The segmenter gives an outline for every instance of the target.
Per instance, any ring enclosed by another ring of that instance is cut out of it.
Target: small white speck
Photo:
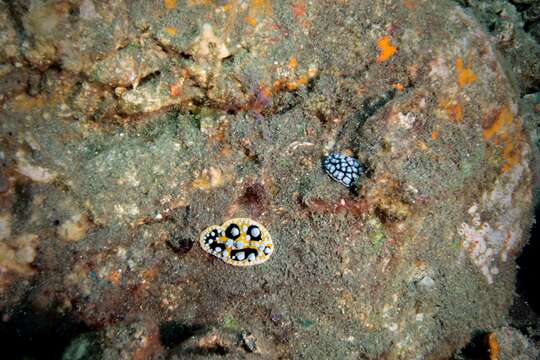
[[[421,285],[425,287],[430,288],[434,286],[435,284],[434,280],[430,277],[429,276],[425,276],[419,283]]]
[[[254,253],[251,253],[248,257],[248,261],[252,261],[255,260],[255,256],[256,257]]]
[[[251,241],[251,239],[250,235],[246,235],[245,239],[249,241],[250,239]]]

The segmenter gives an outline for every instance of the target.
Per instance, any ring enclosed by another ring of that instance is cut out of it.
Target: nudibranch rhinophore
[[[356,184],[363,171],[360,163],[357,159],[338,153],[332,153],[325,158],[323,165],[326,172],[331,178],[348,187],[352,187]]]
[[[202,248],[207,252],[217,257],[227,263],[236,266],[249,266],[263,263],[269,259],[275,248],[270,235],[266,229],[260,224],[248,218],[235,218],[227,221],[221,225],[213,225],[204,230],[201,234],[199,242]]]

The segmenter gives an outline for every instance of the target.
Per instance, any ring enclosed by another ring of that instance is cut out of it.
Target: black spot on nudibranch
[[[254,225],[250,225],[247,231],[247,235],[249,235],[251,240],[256,241],[262,240],[261,239],[261,233],[260,229],[256,226]]]
[[[352,187],[355,186],[363,171],[361,164],[357,159],[338,153],[333,153],[324,158],[323,166],[326,173],[334,180],[348,187]]]
[[[231,256],[233,260],[242,261],[246,259],[248,259],[248,261],[252,261],[256,259],[259,254],[257,250],[249,248],[244,248],[246,249],[232,250],[231,252]]]
[[[218,238],[220,234],[220,230],[216,228],[217,229],[213,229],[206,234],[204,238],[204,242],[209,245],[210,244]]]
[[[230,224],[225,231],[225,235],[227,238],[235,240],[236,239],[240,236],[241,232],[240,233],[240,228],[235,224]]]
[[[209,246],[212,251],[219,252],[223,251],[225,248],[226,247],[222,244],[215,242],[214,242],[209,245]]]

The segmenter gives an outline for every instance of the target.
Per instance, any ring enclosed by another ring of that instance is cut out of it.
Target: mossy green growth
[[[93,359],[100,358],[101,350],[98,344],[97,340],[95,336],[91,334],[86,334],[74,339],[64,352],[61,360],[88,360]]]
[[[147,141],[154,141],[161,136],[166,133],[175,135],[178,131],[179,126],[178,121],[178,111],[171,111],[163,116],[156,119],[148,123],[142,128],[137,130],[137,137],[141,138]]]
[[[302,318],[301,317],[298,321],[300,325],[304,328],[308,328],[314,325],[315,323],[315,321],[310,319]]]
[[[461,167],[462,173],[465,178],[470,176],[472,172],[472,164],[468,162],[463,162]]]
[[[451,244],[452,248],[457,249],[455,250],[460,250],[462,247],[462,241],[459,239],[454,239]]]
[[[290,158],[282,157],[284,158],[280,158],[277,160],[277,164],[281,167],[286,168],[288,168],[292,166],[292,162],[288,159]]]
[[[387,236],[383,225],[378,218],[374,217],[370,217],[366,222],[366,230],[373,250],[376,252],[383,246],[387,239]]]
[[[238,329],[238,323],[231,314],[227,313],[226,313],[223,318],[223,327],[228,330],[234,330]]]

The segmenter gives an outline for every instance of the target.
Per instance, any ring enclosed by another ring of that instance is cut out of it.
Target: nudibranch
[[[269,259],[274,249],[274,245],[270,235],[266,229],[260,224],[248,218],[235,218],[227,221],[221,225],[213,225],[204,230],[201,234],[199,241],[202,248],[207,252],[217,257],[227,263],[236,266],[249,266],[263,263]]]
[[[348,187],[354,186],[363,172],[361,164],[357,159],[338,153],[333,153],[324,158],[323,166],[327,174],[336,181]]]

